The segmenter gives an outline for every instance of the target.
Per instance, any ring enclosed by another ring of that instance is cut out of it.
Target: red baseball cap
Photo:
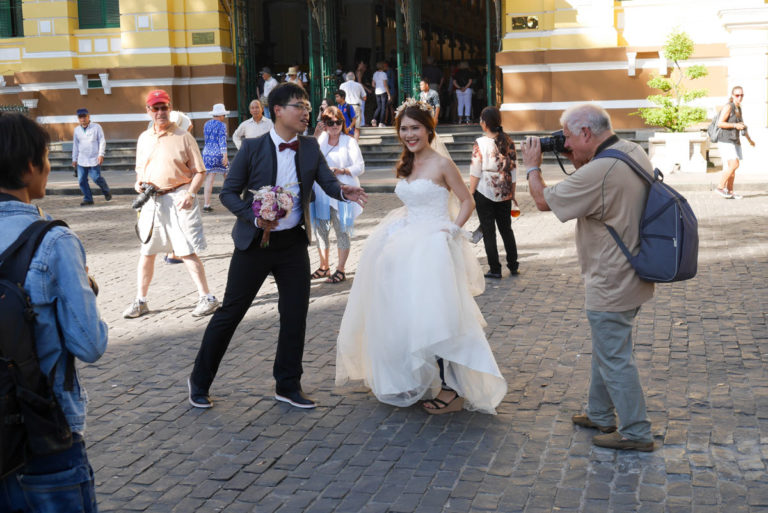
[[[163,90],[154,90],[147,94],[146,101],[146,105],[151,106],[160,103],[166,103],[170,104],[170,98],[167,92]]]

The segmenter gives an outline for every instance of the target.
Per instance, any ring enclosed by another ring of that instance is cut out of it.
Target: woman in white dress
[[[346,264],[350,251],[350,239],[355,218],[362,212],[362,207],[354,202],[341,202],[329,197],[316,182],[313,186],[315,199],[310,206],[311,217],[316,237],[320,262],[319,268],[311,275],[312,279],[325,278],[327,283],[340,283],[346,280]],[[328,107],[323,111],[315,133],[321,150],[330,168],[342,184],[360,186],[359,176],[364,173],[364,162],[361,151],[355,139],[347,134],[347,129],[343,115],[337,107]],[[338,264],[334,273],[330,275],[329,250],[329,235],[331,224],[335,230],[338,252]]]
[[[493,413],[507,392],[506,383],[498,368],[483,330],[485,322],[473,296],[485,290],[482,271],[464,236],[463,226],[474,208],[474,202],[455,164],[429,146],[435,137],[435,124],[429,105],[409,99],[398,111],[395,122],[396,132],[404,149],[397,167],[397,176],[401,178],[394,191],[406,206],[389,214],[369,238],[363,251],[342,322],[337,343],[337,386],[352,380],[363,380],[381,402],[402,407],[409,406],[431,394],[435,398],[423,401],[422,406],[430,414],[454,412],[463,408]],[[449,207],[452,191],[461,204],[454,217]]]

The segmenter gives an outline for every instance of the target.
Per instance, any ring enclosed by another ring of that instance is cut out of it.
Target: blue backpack
[[[639,176],[651,186],[640,223],[640,250],[636,256],[632,255],[615,230],[606,224],[606,227],[640,278],[650,282],[675,282],[693,278],[697,272],[698,246],[699,242],[697,220],[687,200],[671,187],[663,182],[663,174],[655,168],[653,178],[635,161],[624,152],[614,149],[606,149],[593,158],[613,158],[623,161]]]

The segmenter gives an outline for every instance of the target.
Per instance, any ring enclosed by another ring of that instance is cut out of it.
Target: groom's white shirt
[[[290,229],[300,224],[303,216],[301,206],[301,192],[295,162],[295,158],[296,152],[290,149],[285,149],[281,152],[279,149],[279,143],[289,143],[297,140],[297,136],[289,141],[283,140],[272,127],[269,133],[272,141],[275,146],[275,150],[277,158],[277,172],[276,185],[290,191],[295,194],[293,210],[283,218],[278,221],[278,226],[271,231],[278,231]],[[293,184],[287,188],[286,184]]]

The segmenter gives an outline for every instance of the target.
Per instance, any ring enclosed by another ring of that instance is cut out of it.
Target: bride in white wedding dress
[[[398,183],[395,192],[405,206],[390,213],[366,241],[343,318],[337,343],[336,383],[341,386],[350,380],[363,380],[381,402],[397,406],[409,406],[426,397],[435,397],[422,402],[423,409],[432,414],[454,412],[464,408],[493,414],[506,393],[507,385],[498,368],[483,330],[485,321],[473,297],[485,290],[482,271],[461,230],[474,208],[474,202],[455,164],[429,146],[435,137],[435,124],[428,105],[410,99],[398,109],[395,127],[404,150],[397,168]],[[449,205],[451,190],[461,203],[458,214],[451,220]]]

